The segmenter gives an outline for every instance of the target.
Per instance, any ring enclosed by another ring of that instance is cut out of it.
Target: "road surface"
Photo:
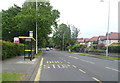
[[[119,83],[117,82],[112,82],[114,81],[118,81],[118,72],[120,72],[120,70],[118,70],[118,63],[117,61],[113,61],[109,60],[95,58],[86,56],[82,56],[77,54],[63,52],[52,50],[48,51],[46,51],[43,53],[42,60],[40,63],[40,68],[38,70],[40,76],[35,76],[38,77],[40,81],[89,81],[91,83],[93,82],[98,83],[103,83],[103,81],[113,81],[110,83]]]

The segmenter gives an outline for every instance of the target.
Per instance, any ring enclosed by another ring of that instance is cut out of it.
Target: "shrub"
[[[82,44],[76,44],[72,46],[70,46],[67,48],[72,50],[70,51],[80,52],[84,52],[84,51],[87,46]]]
[[[105,44],[101,43],[102,44],[98,44],[98,48],[101,49],[105,50]]]
[[[111,52],[116,53],[120,53],[120,44],[114,44],[112,45],[111,45],[107,48],[109,48],[108,51]]]
[[[6,41],[0,41],[0,43],[3,43],[1,44],[2,48],[2,60],[7,59],[5,58],[10,58],[16,56],[22,55],[24,52],[24,44],[14,43],[13,43]]]
[[[88,52],[95,53],[105,53],[105,50],[97,49],[93,50],[91,50]]]

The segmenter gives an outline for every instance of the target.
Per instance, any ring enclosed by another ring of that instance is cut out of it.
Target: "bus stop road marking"
[[[38,72],[37,73],[34,81],[40,81],[40,78],[42,67],[44,59],[43,57],[40,62],[39,69],[38,67]]]

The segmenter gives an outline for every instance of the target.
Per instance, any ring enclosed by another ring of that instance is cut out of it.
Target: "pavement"
[[[34,81],[35,77],[37,72],[36,72],[38,68],[40,60],[40,56],[39,58],[34,58],[31,62],[30,59],[25,59],[25,61],[23,56],[18,56],[13,58],[12,58],[4,60],[3,62],[2,60],[2,72],[11,72],[24,73],[25,75],[23,80],[21,81]]]

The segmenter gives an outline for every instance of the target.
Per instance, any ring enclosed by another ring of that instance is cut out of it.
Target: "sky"
[[[118,1],[120,1],[120,0],[109,0],[104,0],[104,2],[100,2],[100,0],[49,0],[54,9],[56,9],[60,11],[60,16],[58,24],[59,22],[59,24],[63,23],[67,24],[71,24],[78,28],[80,31],[79,36],[77,37],[82,38],[90,38],[94,36],[96,36],[105,35],[107,31],[108,23],[108,15],[109,1],[110,1],[110,17],[109,32],[118,32]],[[12,6],[14,5],[12,4],[16,4],[21,7],[25,0],[2,0],[0,4],[0,12],[3,8],[5,10]]]

